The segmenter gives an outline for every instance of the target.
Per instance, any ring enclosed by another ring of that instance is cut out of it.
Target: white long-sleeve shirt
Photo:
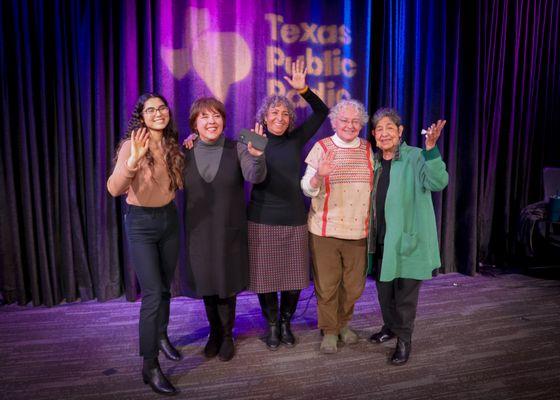
[[[300,185],[304,194],[308,197],[315,197],[319,194],[321,186],[319,186],[316,188],[312,187],[310,182],[313,177],[318,170],[309,164],[308,164],[304,175],[301,180]],[[357,136],[352,142],[346,142],[340,138],[335,133],[331,137],[333,141],[337,147],[346,148],[356,148],[360,146],[360,140]]]

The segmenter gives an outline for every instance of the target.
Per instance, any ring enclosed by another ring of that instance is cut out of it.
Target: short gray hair
[[[328,116],[332,124],[339,114],[344,108],[348,108],[350,107],[355,109],[359,113],[359,117],[362,123],[362,127],[367,124],[369,117],[366,111],[364,105],[360,101],[353,99],[343,99],[331,108]]]
[[[296,120],[296,116],[294,104],[286,96],[278,95],[271,95],[265,98],[264,98],[256,114],[256,122],[264,126],[267,112],[271,108],[279,105],[283,105],[287,108],[289,116],[289,124],[287,132],[293,130]]]
[[[381,119],[387,117],[398,127],[402,125],[402,119],[399,113],[395,109],[391,108],[379,108],[374,114],[372,118],[372,128],[374,129]]]

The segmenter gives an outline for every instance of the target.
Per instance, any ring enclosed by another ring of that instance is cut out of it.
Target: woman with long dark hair
[[[144,383],[149,384],[156,393],[172,395],[178,392],[161,371],[158,360],[160,349],[169,360],[178,361],[182,356],[171,344],[167,335],[170,303],[170,286],[177,262],[179,246],[179,228],[177,211],[174,201],[176,190],[183,187],[182,175],[184,163],[184,157],[178,144],[178,134],[167,102],[163,96],[153,93],[145,93],[138,99],[128,123],[126,134],[118,145],[115,168],[107,183],[108,192],[113,196],[126,195],[127,211],[125,215],[125,227],[129,248],[129,252],[142,292],[142,300],[139,325],[140,354],[144,359],[142,373]]]

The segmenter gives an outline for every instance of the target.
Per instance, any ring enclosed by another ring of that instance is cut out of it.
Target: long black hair
[[[162,139],[162,143],[167,170],[171,180],[169,189],[172,191],[183,187],[182,175],[184,163],[184,156],[178,144],[178,133],[172,113],[171,109],[169,109],[169,121],[163,132]],[[131,115],[128,121],[125,136],[122,138],[117,147],[115,159],[118,155],[120,149],[126,140],[130,140],[132,132],[145,126],[143,114],[144,106],[147,101],[152,98],[159,98],[168,108],[169,105],[167,101],[162,95],[155,93],[144,93],[138,99],[134,107]],[[148,150],[145,157],[149,166],[153,171],[154,161],[153,154]]]

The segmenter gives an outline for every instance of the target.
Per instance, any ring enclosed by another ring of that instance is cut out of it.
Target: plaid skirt
[[[303,289],[309,287],[309,266],[308,233],[307,225],[295,226],[283,226],[260,224],[248,221],[249,263],[249,283],[248,290],[258,293],[263,293]]]

